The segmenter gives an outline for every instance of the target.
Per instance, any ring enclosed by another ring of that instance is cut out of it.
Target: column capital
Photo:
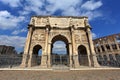
[[[74,32],[74,28],[75,30],[74,25],[73,25],[71,26],[70,27],[71,32]]]
[[[29,29],[34,27],[34,25],[32,24],[28,24],[28,27],[27,28]]]

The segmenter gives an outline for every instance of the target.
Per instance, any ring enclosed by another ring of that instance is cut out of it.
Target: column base
[[[46,55],[42,55],[42,58],[40,67],[45,68],[47,68],[47,60],[48,56]]]
[[[23,54],[22,61],[20,65],[21,68],[23,68],[27,67],[28,57],[29,57],[28,54]]]
[[[20,64],[20,66],[18,67],[22,68],[26,68],[27,66],[27,64]]]
[[[99,62],[98,64],[97,58],[94,54],[93,57],[93,67],[100,67]]]
[[[78,56],[79,55],[73,55],[74,65],[73,66],[74,68],[78,68],[79,67]]]

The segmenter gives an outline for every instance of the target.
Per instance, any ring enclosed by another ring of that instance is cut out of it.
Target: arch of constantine
[[[88,18],[86,17],[79,17],[65,16],[61,17],[51,16],[34,16],[32,17],[31,18],[30,23],[28,26],[28,32],[26,42],[24,49],[23,59],[22,60],[21,67],[29,67],[38,66],[44,68],[52,68],[52,66],[56,64],[59,65],[62,61],[62,65],[68,66],[70,68],[78,68],[81,66],[89,66],[98,67],[99,65],[97,61],[96,54],[94,50],[93,42],[92,39],[91,28],[88,22]],[[59,40],[64,42],[66,44],[66,48],[67,54],[63,55],[63,56],[58,54],[58,55],[55,56],[52,51],[53,45],[56,41],[60,41]],[[38,56],[38,53],[40,49],[41,51],[41,57]]]

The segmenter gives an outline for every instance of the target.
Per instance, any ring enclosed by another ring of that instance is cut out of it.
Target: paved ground
[[[117,70],[117,69],[112,70],[111,68],[111,70],[107,69],[108,70],[103,69],[105,70],[80,70],[72,71],[74,70],[67,71],[69,70],[65,71],[59,71],[53,70],[55,71],[47,70],[49,71],[41,70],[43,71],[39,70],[0,70],[0,80],[120,80],[120,69]]]

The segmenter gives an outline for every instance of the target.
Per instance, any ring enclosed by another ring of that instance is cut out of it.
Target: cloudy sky
[[[29,22],[31,16],[34,15],[46,15],[63,16],[87,16],[89,17],[89,21],[93,29],[92,28],[93,36],[94,38],[108,35],[116,33],[120,33],[120,9],[119,11],[120,6],[120,4],[119,6],[120,1],[106,0],[0,0],[0,44],[2,45],[4,44],[14,46],[17,48],[15,49],[19,51],[23,50],[23,48],[25,40],[27,33],[27,25]]]

